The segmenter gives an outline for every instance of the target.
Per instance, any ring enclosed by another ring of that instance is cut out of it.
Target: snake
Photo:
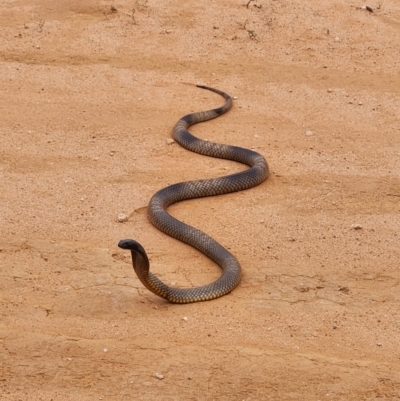
[[[118,245],[121,249],[130,250],[134,270],[139,279],[148,290],[172,303],[183,304],[211,300],[228,294],[239,284],[242,274],[241,266],[236,257],[218,242],[202,231],[176,219],[167,212],[167,208],[172,204],[186,200],[219,195],[240,191],[251,188],[260,184],[268,178],[269,172],[268,163],[262,155],[252,150],[231,145],[215,143],[197,138],[188,131],[189,126],[216,118],[226,113],[231,109],[233,102],[231,96],[220,90],[202,85],[195,85],[200,88],[217,93],[225,99],[225,104],[220,107],[205,111],[197,112],[186,115],[175,124],[172,133],[173,140],[186,149],[202,155],[239,162],[248,166],[246,170],[219,177],[181,182],[168,186],[160,190],[153,195],[147,208],[149,220],[157,229],[170,236],[193,247],[217,264],[222,270],[221,276],[213,282],[205,285],[191,288],[179,288],[168,286],[150,271],[150,264],[148,256],[142,245],[133,239],[122,239]]]

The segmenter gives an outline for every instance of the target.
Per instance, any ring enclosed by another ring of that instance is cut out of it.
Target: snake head
[[[130,239],[124,239],[119,241],[118,246],[119,247],[123,249],[134,251],[134,252],[145,253],[144,249],[139,243],[134,240]]]

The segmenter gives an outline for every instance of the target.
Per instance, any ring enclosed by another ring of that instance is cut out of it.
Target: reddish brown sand
[[[0,7],[0,132],[1,138],[0,315],[0,400],[232,400],[400,400],[400,51],[400,1],[256,0],[246,6],[247,0],[88,1],[2,0]],[[219,269],[199,253],[155,230],[146,219],[146,206],[152,194],[165,185],[184,180],[211,177],[242,170],[244,166],[193,154],[168,141],[173,124],[184,114],[219,106],[224,99],[186,83],[212,85],[235,96],[234,107],[226,116],[191,128],[199,137],[255,149],[265,155],[272,171],[268,181],[256,188],[230,195],[181,203],[170,208],[174,216],[206,231],[231,250],[241,262],[244,274],[241,284],[230,294],[214,301],[183,306],[170,304],[146,290],[132,271],[130,255],[116,246],[120,238],[136,238],[148,251],[153,271],[165,282],[184,287],[205,284],[219,276]],[[130,216],[127,222],[117,222],[119,213]]]

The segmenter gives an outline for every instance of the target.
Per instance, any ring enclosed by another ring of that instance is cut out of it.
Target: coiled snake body
[[[173,129],[173,138],[183,147],[191,151],[208,156],[236,161],[251,166],[247,170],[226,176],[215,178],[183,182],[172,185],[160,190],[151,198],[148,208],[148,218],[154,226],[166,234],[190,245],[198,250],[219,265],[222,269],[222,276],[215,281],[202,287],[188,288],[177,288],[169,287],[149,271],[149,260],[143,247],[136,241],[129,239],[121,240],[117,246],[131,251],[133,267],[140,280],[149,290],[173,303],[187,303],[210,300],[220,297],[232,291],[239,284],[241,277],[241,268],[239,263],[233,255],[212,238],[203,232],[176,219],[167,213],[166,209],[170,205],[180,201],[229,193],[244,190],[255,186],[263,182],[268,176],[269,172],[267,163],[263,156],[251,150],[234,146],[214,143],[202,140],[190,134],[187,130],[191,125],[213,119],[227,112],[232,106],[232,99],[228,94],[213,88],[197,85],[200,88],[212,91],[224,97],[226,101],[224,105],[218,108],[186,115],[179,120]]]

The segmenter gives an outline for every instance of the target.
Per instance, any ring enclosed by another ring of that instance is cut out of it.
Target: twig
[[[247,4],[246,5],[247,8],[249,8],[249,6],[252,1],[257,1],[255,0],[249,0]]]

